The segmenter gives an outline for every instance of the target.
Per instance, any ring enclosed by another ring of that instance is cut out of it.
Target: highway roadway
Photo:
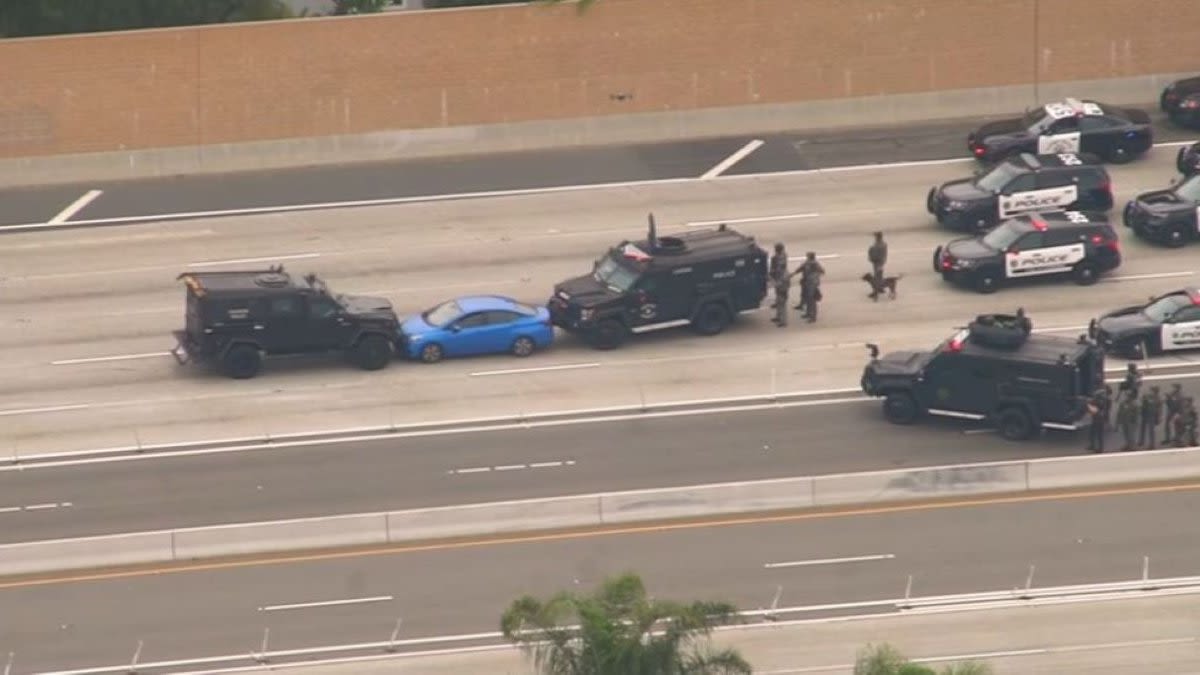
[[[433,648],[419,638],[492,632],[505,605],[523,593],[546,595],[562,589],[585,590],[609,575],[630,569],[642,574],[656,598],[722,598],[751,610],[768,606],[780,586],[784,618],[813,617],[846,610],[858,614],[887,610],[883,606],[818,609],[827,603],[878,603],[903,597],[911,574],[913,597],[1014,589],[1026,584],[1033,566],[1034,587],[1133,580],[1141,577],[1146,555],[1151,577],[1200,575],[1196,512],[1200,505],[1200,485],[1184,489],[1107,495],[1029,498],[911,509],[883,508],[756,521],[752,516],[738,523],[646,528],[609,533],[569,533],[529,540],[477,541],[320,558],[199,565],[192,569],[144,569],[128,573],[7,582],[0,591],[0,652],[16,651],[16,673],[128,663],[140,639],[142,662],[247,653],[260,647],[265,629],[270,629],[269,650],[386,641],[399,618],[410,649]]]
[[[879,341],[888,349],[934,344],[978,312],[1026,307],[1038,327],[1075,335],[1095,313],[1195,280],[1191,249],[1164,251],[1127,238],[1121,271],[1094,287],[1037,284],[984,297],[948,287],[928,269],[932,249],[952,236],[931,223],[922,203],[929,185],[970,173],[971,162],[952,162],[613,187],[584,191],[197,219],[180,222],[6,235],[0,257],[0,298],[5,308],[0,321],[0,456],[110,447],[463,418],[856,386],[865,356],[864,341]],[[183,291],[173,279],[181,270],[257,266],[280,261],[296,272],[318,271],[339,291],[384,294],[403,312],[418,311],[454,293],[499,292],[542,303],[556,280],[588,271],[590,261],[622,238],[641,236],[647,211],[655,210],[664,231],[727,220],[768,244],[782,239],[796,256],[811,248],[826,257],[826,300],[821,323],[776,329],[767,321],[766,310],[749,315],[727,334],[707,340],[684,331],[648,336],[617,352],[598,353],[565,336],[553,350],[521,362],[504,356],[426,366],[402,363],[381,373],[361,373],[339,361],[274,362],[258,380],[238,383],[170,360],[170,332],[182,323]],[[862,280],[866,244],[876,228],[889,233],[893,271],[904,274],[898,300],[870,303]],[[1119,199],[1165,184],[1173,177],[1174,148],[1159,148],[1142,161],[1112,169]]]
[[[976,423],[938,419],[907,428],[897,428],[883,420],[877,400],[842,398],[787,408],[486,431],[186,456],[69,462],[43,467],[10,467],[0,472],[0,543],[8,543],[173,528],[405,509],[610,491],[927,466],[954,463],[1016,460],[1083,453],[1083,435],[1050,431],[1034,442],[1010,443]],[[1191,394],[1200,394],[1200,380],[1180,380]],[[1110,435],[1109,451],[1120,450],[1117,434]],[[1165,388],[1169,380],[1153,380]]]

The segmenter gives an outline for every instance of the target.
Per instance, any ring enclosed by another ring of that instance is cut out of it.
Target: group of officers
[[[769,278],[774,290],[775,299],[772,307],[776,312],[771,321],[781,328],[787,326],[788,320],[787,306],[792,279],[799,276],[800,302],[792,308],[801,311],[803,319],[811,323],[817,320],[819,303],[823,300],[820,285],[826,270],[818,260],[815,252],[809,251],[796,271],[788,272],[789,258],[783,243],[776,243],[769,264]],[[870,298],[878,298],[884,275],[883,270],[887,260],[888,248],[881,232],[874,232],[874,241],[868,249],[868,260],[872,267],[872,275],[875,281]]]
[[[1151,386],[1147,392],[1141,393],[1142,377],[1135,364],[1129,363],[1125,379],[1118,385],[1115,402],[1116,414],[1113,420],[1114,396],[1113,388],[1108,384],[1093,393],[1087,402],[1090,419],[1088,450],[1095,453],[1104,452],[1106,436],[1110,431],[1119,431],[1123,442],[1122,451],[1157,448],[1157,432],[1159,425],[1164,425],[1162,446],[1193,447],[1198,445],[1197,432],[1198,414],[1193,398],[1184,394],[1179,383],[1174,384],[1165,396],[1160,395],[1159,386]]]

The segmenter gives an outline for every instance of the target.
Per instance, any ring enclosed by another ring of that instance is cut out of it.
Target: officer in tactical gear
[[[774,289],[776,301],[772,306],[775,311],[775,315],[771,320],[779,327],[786,327],[788,322],[788,307],[787,305],[791,281],[791,275],[785,274],[773,279]]]
[[[1198,416],[1192,397],[1184,397],[1182,406],[1180,431],[1182,436],[1176,440],[1176,444],[1181,447],[1193,447],[1198,445],[1197,438],[1197,428]]]
[[[1103,389],[1104,395],[1102,400],[1104,405],[1102,411],[1105,427],[1109,431],[1116,431],[1116,427],[1112,422],[1112,414],[1114,403],[1114,394],[1111,385],[1105,385]]]
[[[1104,389],[1097,389],[1087,401],[1087,409],[1090,419],[1090,424],[1088,434],[1088,451],[1095,453],[1103,453],[1107,424],[1104,414],[1106,406]]]
[[[1152,449],[1156,448],[1156,430],[1162,419],[1162,401],[1160,395],[1159,387],[1155,385],[1150,388],[1149,392],[1142,395],[1140,407],[1140,422],[1137,446]]]
[[[887,261],[888,253],[888,247],[881,232],[877,230],[874,234],[874,242],[868,249],[867,255],[872,268],[872,290],[869,296],[872,300],[877,300],[881,290],[884,278],[884,267]]]
[[[1138,370],[1137,365],[1130,362],[1127,366],[1127,370],[1125,378],[1119,386],[1119,393],[1124,394],[1130,394],[1135,397],[1138,396],[1142,380],[1142,375]]]
[[[1182,402],[1183,396],[1180,383],[1175,383],[1165,397],[1164,403],[1165,411],[1164,440],[1164,445],[1171,445],[1176,434],[1174,434],[1176,424],[1176,420],[1182,411]]]
[[[785,284],[790,284],[790,277],[788,273],[788,259],[783,242],[774,244],[774,254],[771,256],[769,264],[769,279],[777,290],[780,279],[784,279]],[[770,307],[775,310],[780,302],[780,297],[784,298],[785,307],[787,294],[786,291],[782,296],[776,291],[775,303]]]
[[[1139,415],[1137,400],[1135,396],[1129,393],[1124,393],[1121,398],[1117,413],[1117,422],[1124,440],[1122,451],[1127,452],[1135,449],[1135,433]]]
[[[801,301],[794,309],[802,310],[804,318],[811,323],[817,320],[818,305],[822,298],[820,287],[821,278],[826,271],[816,258],[815,252],[806,252],[806,259],[793,274],[800,276]]]

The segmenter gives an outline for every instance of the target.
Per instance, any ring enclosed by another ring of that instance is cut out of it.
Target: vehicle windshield
[[[1175,188],[1176,193],[1180,199],[1195,202],[1200,202],[1200,173],[1189,178]]]
[[[1001,251],[1006,250],[1016,242],[1025,232],[1024,230],[1015,226],[1010,222],[999,226],[989,232],[982,238],[982,242],[989,247]]]
[[[1177,293],[1165,296],[1153,302],[1145,307],[1142,311],[1148,318],[1157,323],[1162,323],[1180,309],[1192,304],[1190,298],[1185,293]]]
[[[975,185],[981,189],[996,194],[1011,181],[1022,173],[1020,169],[1010,162],[1006,161],[996,166],[989,172],[981,176],[975,181]]]
[[[1044,107],[1037,107],[1026,112],[1021,121],[1021,126],[1033,133],[1039,134],[1046,130],[1056,119],[1049,115]]]
[[[454,299],[443,303],[423,313],[422,316],[426,323],[438,328],[444,327],[462,315],[463,312],[461,307]]]
[[[596,281],[619,293],[624,293],[629,291],[637,280],[638,276],[635,272],[621,265],[613,256],[609,255],[599,260],[595,271],[593,275]]]

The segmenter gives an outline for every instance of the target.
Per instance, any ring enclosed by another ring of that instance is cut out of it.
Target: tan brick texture
[[[1200,0],[854,0],[603,0],[582,16],[569,6],[525,5],[0,41],[0,157],[137,149],[437,127],[810,100],[1029,83],[1037,76],[1043,82],[1130,76],[1189,70],[1200,65]]]

